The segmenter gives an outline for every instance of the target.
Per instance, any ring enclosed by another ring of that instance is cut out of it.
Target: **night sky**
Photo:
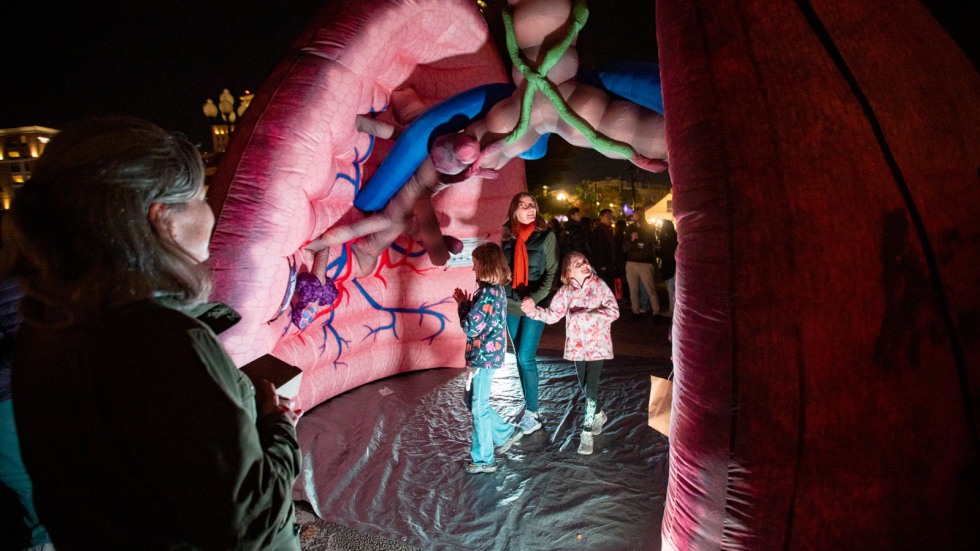
[[[87,115],[122,114],[144,117],[170,130],[180,130],[196,141],[208,140],[208,120],[200,110],[208,97],[216,101],[223,88],[229,88],[237,97],[247,89],[256,90],[323,3],[293,0],[255,2],[201,1],[138,2],[113,0],[97,2],[76,2],[55,10],[49,3],[18,2],[13,16],[5,8],[5,77],[1,92],[0,128],[33,125],[61,128],[71,121]]]
[[[0,128],[35,125],[59,128],[82,116],[114,113],[143,116],[170,130],[181,130],[196,140],[208,140],[208,121],[200,109],[208,98],[216,100],[224,87],[237,96],[247,89],[255,91],[322,7],[326,0],[202,1],[139,2],[110,0],[98,2],[77,2],[56,10],[47,3],[18,2],[4,10],[4,60]],[[638,18],[617,7],[648,2],[605,0],[593,3],[589,30],[608,19],[621,19],[614,25],[622,31],[638,32]],[[637,47],[637,54],[655,57],[655,44]],[[653,30],[653,6],[644,8],[647,29]],[[605,47],[628,55],[628,45],[620,43]],[[584,41],[604,41],[598,36],[588,36]]]
[[[133,2],[112,0],[97,2],[79,2],[55,9],[49,2],[14,2],[4,8],[4,75],[0,89],[0,128],[36,125],[60,129],[73,120],[87,115],[124,114],[147,118],[169,130],[180,130],[209,149],[208,120],[200,110],[208,97],[216,100],[224,87],[237,96],[248,90],[256,91],[270,71],[284,57],[291,44],[327,2],[323,0]],[[653,4],[652,0],[595,0],[590,3],[590,19],[578,42],[583,68],[608,60],[656,60]],[[960,2],[929,1],[925,4],[949,27],[954,36],[965,36],[977,24],[976,8],[962,8]],[[599,165],[598,171],[586,177],[622,176],[623,163],[606,163],[596,154],[588,154],[584,165]],[[975,38],[968,38],[967,53],[975,53]]]

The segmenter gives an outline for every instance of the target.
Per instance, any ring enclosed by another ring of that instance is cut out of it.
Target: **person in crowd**
[[[660,315],[660,307],[654,281],[655,274],[656,242],[655,230],[647,222],[645,218],[645,209],[637,208],[633,214],[634,223],[628,230],[628,241],[626,245],[627,260],[625,269],[629,288],[632,311],[635,317],[647,312],[641,308],[639,293],[639,289],[641,285],[646,292],[650,300],[653,315]]]
[[[557,246],[559,251],[561,251],[565,245],[564,241],[566,237],[564,226],[558,217],[553,217],[548,221],[548,225],[551,230],[557,236]]]
[[[254,384],[237,369],[211,329],[191,315],[209,294],[212,279],[205,265],[215,217],[205,199],[204,166],[195,145],[148,122],[124,117],[100,117],[75,122],[52,139],[3,225],[2,267],[21,282],[23,322],[14,354],[14,405],[24,462],[32,478],[36,508],[58,549],[236,549],[299,550],[299,539],[291,493],[301,462],[294,425],[299,412],[280,402],[271,383]]]
[[[520,304],[527,296],[537,305],[545,307],[549,304],[558,268],[557,244],[556,237],[537,213],[537,203],[533,196],[525,192],[519,192],[511,199],[502,233],[502,247],[512,274],[511,286],[508,290],[507,320],[508,332],[514,345],[518,371],[525,400],[525,410],[518,425],[527,435],[541,428],[538,410],[539,379],[536,358],[536,353],[545,324],[525,316]]]
[[[668,294],[669,308],[663,315],[669,316],[673,314],[675,306],[675,275],[676,267],[675,254],[678,243],[677,236],[673,222],[669,220],[665,220],[660,227],[659,234],[659,245],[657,249],[660,266],[661,277],[664,279]]]
[[[617,299],[621,302],[628,300],[629,292],[627,283],[625,279],[626,250],[627,236],[627,222],[623,219],[617,219],[614,225],[614,240],[616,245],[615,254],[615,258],[617,277],[619,278],[622,290],[622,296],[617,296]]]
[[[567,212],[567,220],[564,226],[565,233],[561,243],[561,254],[564,255],[573,251],[577,251],[587,253],[588,242],[586,229],[583,224],[581,210],[577,207],[570,207]]]
[[[11,541],[4,544],[17,549],[44,551],[54,550],[49,534],[37,515],[34,504],[32,484],[23,462],[14,419],[11,380],[13,350],[21,323],[18,307],[22,297],[21,288],[13,278],[3,278],[0,282],[0,483],[11,491],[17,498],[16,509],[8,512],[16,516],[3,524],[11,527]]]
[[[494,453],[505,453],[523,434],[522,429],[503,420],[490,404],[490,391],[494,370],[503,366],[506,349],[506,314],[507,294],[504,285],[511,282],[510,272],[500,246],[494,243],[485,243],[476,247],[472,252],[473,269],[476,275],[477,289],[472,295],[456,287],[453,296],[456,302],[461,326],[466,335],[465,360],[467,368],[467,405],[473,416],[473,429],[471,441],[471,460],[464,465],[464,471],[471,474],[495,472],[497,468]]]
[[[591,217],[587,217],[583,216],[581,220],[582,227],[585,233],[586,245],[586,249],[590,235],[594,225],[594,221]],[[588,253],[587,249],[584,251],[587,255]]]
[[[621,219],[616,222],[616,239],[618,246],[619,263],[618,267],[622,283],[624,290],[623,294],[624,298],[620,300],[626,302],[630,302],[630,292],[628,282],[625,276],[625,267],[627,260],[627,252],[630,242],[630,236],[627,229],[629,226],[626,221]],[[641,284],[638,289],[640,312],[646,312],[650,311],[650,301],[648,295]]]
[[[606,284],[610,289],[614,288],[614,280],[618,276],[615,259],[617,247],[613,230],[613,215],[611,209],[605,208],[600,211],[598,221],[594,226],[589,237],[589,245],[587,257],[596,273]]]
[[[593,454],[593,436],[600,434],[607,417],[598,406],[598,390],[601,371],[604,361],[614,357],[611,336],[611,323],[620,317],[618,304],[611,290],[602,279],[598,277],[583,254],[574,252],[564,257],[561,270],[561,279],[563,284],[547,307],[536,306],[531,299],[525,298],[522,303],[522,311],[530,318],[552,324],[565,317],[566,331],[564,359],[575,362],[578,380],[586,398],[584,421],[578,453],[585,455]]]

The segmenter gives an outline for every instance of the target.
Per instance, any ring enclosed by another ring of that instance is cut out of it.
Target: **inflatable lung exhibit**
[[[304,370],[298,405],[306,409],[365,383],[410,370],[462,366],[463,334],[458,331],[452,289],[474,285],[466,249],[483,239],[497,241],[508,200],[526,186],[521,159],[543,155],[550,134],[653,171],[670,169],[679,238],[674,346],[675,378],[669,485],[663,532],[664,549],[965,549],[980,546],[980,468],[978,434],[980,267],[980,81],[975,68],[922,6],[910,0],[657,2],[658,67],[625,64],[597,71],[579,66],[574,44],[589,15],[584,0],[511,0],[504,12],[510,75],[475,4],[466,0],[331,1],[262,86],[240,123],[208,193],[217,216],[211,263],[216,273],[215,298],[235,307],[244,319],[221,337],[239,366],[269,353]]]

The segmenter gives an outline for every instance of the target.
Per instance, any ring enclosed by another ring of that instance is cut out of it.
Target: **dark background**
[[[38,125],[59,129],[76,119],[89,115],[122,114],[144,117],[169,130],[179,130],[210,150],[209,122],[201,110],[208,97],[217,102],[222,89],[227,88],[236,96],[256,90],[327,0],[228,1],[224,0],[151,2],[111,1],[74,3],[56,7],[47,2],[13,2],[3,8],[4,50],[0,91],[0,128]],[[609,60],[657,60],[653,0],[594,0],[589,3],[590,18],[577,43],[583,68],[593,67]],[[608,160],[593,152],[573,148],[553,138],[548,160],[529,163],[529,171],[570,172],[585,178],[626,177],[628,163]],[[976,64],[980,18],[974,2],[934,1],[924,2]],[[491,27],[498,30],[501,25],[492,19]],[[653,177],[640,172],[641,179]]]

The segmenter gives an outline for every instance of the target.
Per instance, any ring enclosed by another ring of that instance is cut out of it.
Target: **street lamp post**
[[[209,120],[209,132],[212,136],[212,145],[213,149],[216,149],[216,145],[214,140],[216,119],[219,113],[217,106],[214,104],[213,100],[209,98],[202,108],[204,114]]]
[[[236,113],[235,104],[235,98],[227,88],[222,91],[217,106],[212,99],[208,99],[202,108],[205,116],[209,118],[211,123],[210,128],[211,129],[213,152],[219,154],[223,153],[227,148],[231,133],[234,131],[237,118],[242,115],[247,108],[253,96],[248,90],[239,98],[240,102]],[[220,114],[220,122],[218,119]]]

